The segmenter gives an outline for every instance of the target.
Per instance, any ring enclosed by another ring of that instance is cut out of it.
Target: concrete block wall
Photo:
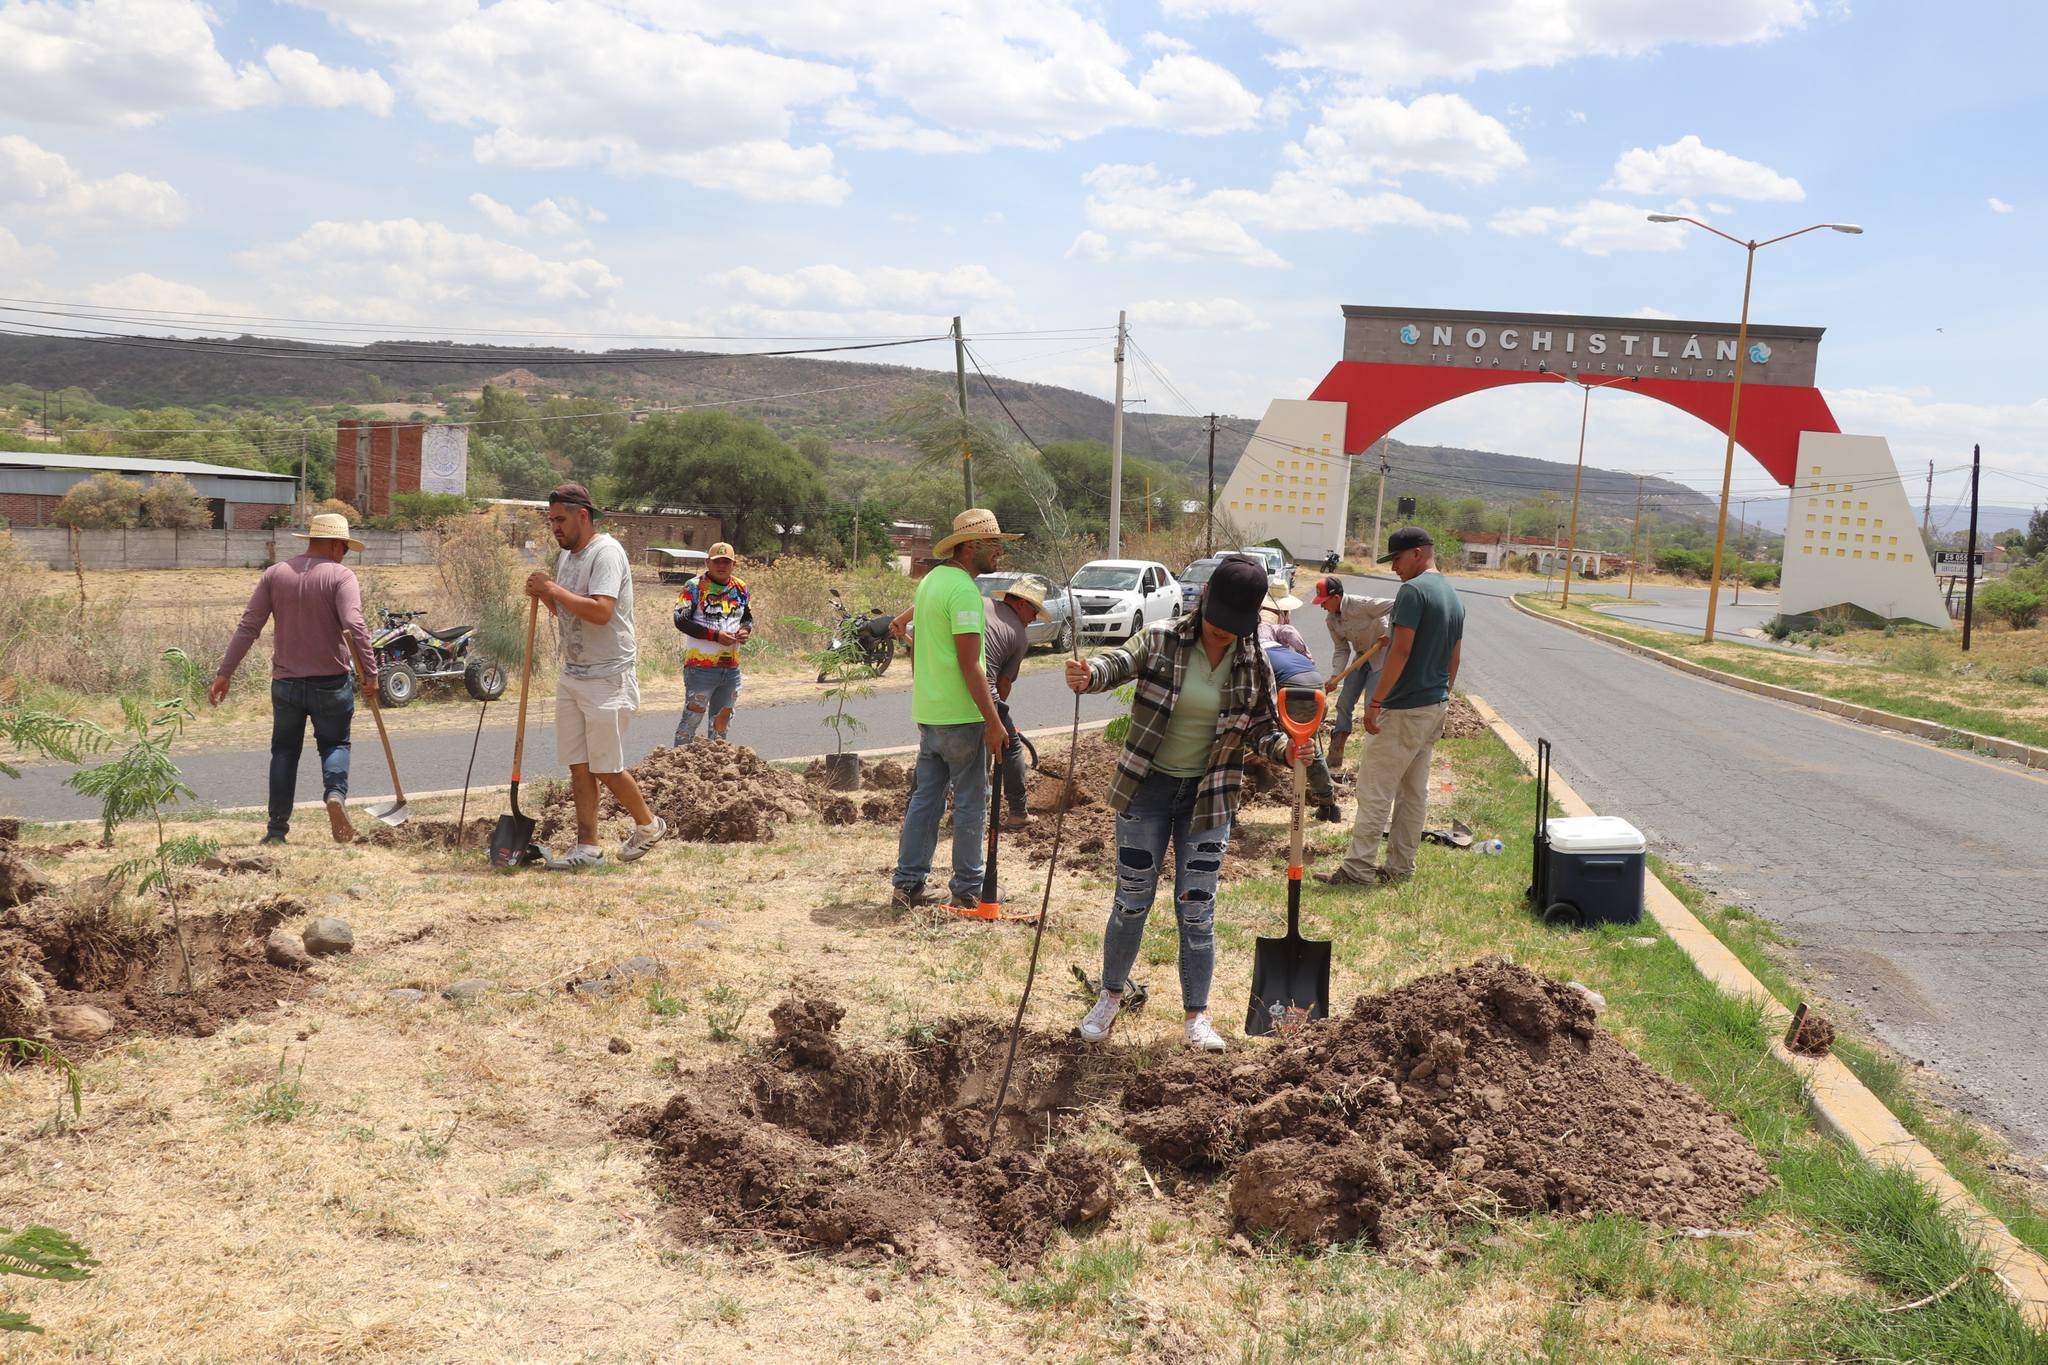
[[[79,532],[79,560],[87,570],[114,570],[221,568],[257,568],[299,554],[306,544],[283,530],[113,530]],[[432,532],[358,531],[366,550],[350,555],[348,563],[385,566],[432,564],[439,538]],[[63,528],[16,528],[8,533],[23,558],[61,570],[73,567],[70,532]]]

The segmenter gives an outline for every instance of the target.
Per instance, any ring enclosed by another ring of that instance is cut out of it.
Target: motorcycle
[[[896,642],[890,630],[891,618],[872,606],[857,614],[848,611],[836,589],[829,590],[836,618],[829,648],[837,657],[857,660],[872,667],[877,675],[886,672],[895,654]],[[817,680],[820,684],[831,681],[835,670],[829,666],[820,670]]]
[[[1333,573],[1337,571],[1340,558],[1339,553],[1333,550],[1328,553],[1323,562],[1322,568],[1324,573]]]
[[[460,678],[470,696],[482,702],[496,701],[506,690],[506,673],[498,663],[480,655],[472,657],[475,641],[475,626],[465,625],[430,631],[417,623],[427,612],[380,610],[382,627],[372,638],[372,649],[377,662],[380,700],[385,707],[403,707],[416,698],[421,682]]]

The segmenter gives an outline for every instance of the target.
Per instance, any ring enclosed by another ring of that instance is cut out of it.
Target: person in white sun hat
[[[271,566],[261,575],[206,694],[210,705],[218,706],[228,695],[233,674],[268,622],[273,622],[271,681],[273,721],[269,766],[267,844],[286,843],[307,724],[310,720],[320,758],[323,796],[334,840],[347,844],[356,837],[345,807],[348,790],[352,720],[356,689],[377,687],[376,662],[362,612],[360,587],[353,572],[341,562],[350,549],[363,550],[343,515],[325,512],[311,518],[307,531],[290,533],[307,541],[304,553]],[[367,671],[360,680],[351,680],[351,652],[343,634],[351,637]]]
[[[604,851],[597,843],[600,785],[609,791],[635,824],[619,850],[620,861],[635,861],[669,832],[666,821],[651,811],[625,761],[626,737],[639,704],[632,576],[626,553],[615,538],[595,531],[596,509],[587,488],[574,483],[556,486],[547,497],[547,521],[562,551],[553,575],[536,571],[527,580],[526,593],[558,614],[563,670],[558,682],[555,739],[559,759],[569,767],[577,830],[575,845],[548,863],[551,868],[573,868],[601,863]]]

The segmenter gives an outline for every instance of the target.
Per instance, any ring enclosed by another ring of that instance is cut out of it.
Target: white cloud
[[[1345,229],[1359,231],[1388,226],[1463,228],[1466,221],[1456,215],[1433,212],[1405,194],[1356,195],[1304,171],[1282,171],[1265,190],[1227,188],[1201,192],[1192,180],[1164,180],[1151,165],[1104,164],[1083,177],[1090,190],[1084,210],[1092,227],[1123,236],[1133,257],[1218,258],[1259,267],[1286,267],[1286,259],[1248,233],[1245,224],[1291,230]]]
[[[1567,121],[1570,125],[1577,126],[1585,125],[1588,120],[1587,112],[1580,110],[1574,110],[1568,112]]]
[[[1652,306],[1645,305],[1633,310],[1629,316],[1652,320],[1675,320],[1678,315]]]
[[[1987,199],[1987,206],[1994,214],[2010,214],[2016,211],[2014,205],[1995,196]]]
[[[1168,15],[1194,17],[1210,13],[1241,13],[1286,47],[1271,58],[1282,67],[1334,70],[1363,77],[1377,88],[1414,88],[1445,80],[1467,81],[1483,72],[1550,66],[1587,57],[1638,57],[1679,45],[1722,46],[1766,42],[1805,26],[1816,12],[1812,0],[1726,0],[1710,5],[1615,4],[1610,0],[1480,0],[1455,5],[1387,4],[1380,0],[1164,0]]]
[[[213,13],[199,0],[79,0],[71,5],[49,0],[18,0],[0,7],[0,111],[40,121],[139,127],[180,109],[231,111],[269,104],[308,104],[331,108],[356,103],[380,115],[391,111],[392,91],[378,72],[326,67],[314,54],[279,45],[269,48],[262,62],[233,67],[216,47]]]
[[[549,258],[516,244],[413,219],[314,223],[290,241],[243,252],[238,261],[266,282],[272,294],[299,297],[303,315],[412,319],[446,308],[477,318],[546,314],[562,307],[608,304],[624,283],[601,262],[589,257]]]
[[[1845,431],[1886,436],[1902,472],[1933,458],[1944,470],[1968,459],[1968,446],[1958,446],[1956,433],[1967,432],[1969,440],[2002,453],[1998,464],[2006,470],[2048,477],[2048,398],[2013,404],[1971,403],[1930,398],[1924,391],[1887,387],[1826,389],[1827,401]],[[1994,480],[1992,463],[1986,459],[1984,501],[2040,503],[2043,495],[2038,491],[2020,492],[2022,485]]]
[[[1619,251],[1668,251],[1684,249],[1685,225],[1649,223],[1646,210],[1631,204],[1605,200],[1591,200],[1569,209],[1538,207],[1504,210],[1489,221],[1493,230],[1510,235],[1542,235],[1556,237],[1560,244],[1600,257]]]
[[[846,99],[831,107],[825,115],[825,122],[850,145],[865,150],[900,150],[923,154],[965,153],[980,150],[977,143],[941,129],[925,126],[904,115],[879,113],[869,103]]]
[[[1130,305],[1127,311],[1132,322],[1150,324],[1169,329],[1235,332],[1267,330],[1270,325],[1251,307],[1235,299],[1219,297],[1208,299],[1169,300],[1165,299],[1141,300]]]
[[[1066,258],[1094,262],[1107,261],[1110,257],[1110,243],[1106,234],[1090,229],[1083,229],[1074,239],[1065,254]]]
[[[1147,125],[1196,135],[1228,132],[1253,126],[1262,105],[1227,69],[1205,59],[1181,53],[1169,53],[1156,59],[1139,83],[1138,90],[1146,105],[1143,121]]]
[[[1608,188],[1632,194],[1697,196],[1717,194],[1743,199],[1792,202],[1804,200],[1805,191],[1798,181],[1763,165],[1705,145],[1697,135],[1690,134],[1653,150],[1636,147],[1618,157]]]
[[[190,208],[174,186],[127,171],[101,180],[82,177],[65,158],[18,135],[0,136],[0,211],[15,219],[40,222],[51,235],[66,236],[121,233],[166,228],[186,220]]]
[[[521,212],[481,192],[469,195],[469,202],[488,223],[502,233],[517,237],[539,236],[564,239],[563,249],[587,249],[589,243],[584,234],[584,224],[605,221],[605,215],[569,197],[542,199]]]
[[[45,245],[24,245],[4,225],[0,225],[0,273],[11,281],[26,281],[32,272],[49,268],[56,263],[56,253]]]
[[[820,264],[778,274],[744,266],[713,274],[708,281],[756,301],[782,308],[802,307],[832,311],[882,309],[950,314],[970,302],[1010,299],[1013,290],[984,265],[966,265],[943,271],[925,271],[896,267],[877,267],[859,271],[838,265]]]
[[[84,292],[85,301],[96,305],[133,310],[192,313],[221,313],[229,310],[202,288],[166,279],[144,272],[135,272],[114,280],[90,286]]]
[[[1141,44],[1150,49],[1167,51],[1184,52],[1192,51],[1192,44],[1182,39],[1157,31],[1149,31],[1141,37]]]
[[[1284,154],[1292,164],[1309,169],[1332,183],[1366,183],[1416,172],[1481,183],[1526,164],[1527,154],[1501,122],[1480,112],[1460,95],[1426,94],[1408,103],[1373,95],[1352,95],[1326,104],[1299,144],[1290,144]]]

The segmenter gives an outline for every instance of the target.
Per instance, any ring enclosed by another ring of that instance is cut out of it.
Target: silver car
[[[983,596],[991,599],[1007,591],[1020,580],[1029,580],[1044,591],[1044,609],[1027,629],[1027,647],[1050,645],[1063,652],[1073,648],[1073,613],[1067,593],[1044,576],[1027,572],[1001,571],[978,576],[976,582]]]

